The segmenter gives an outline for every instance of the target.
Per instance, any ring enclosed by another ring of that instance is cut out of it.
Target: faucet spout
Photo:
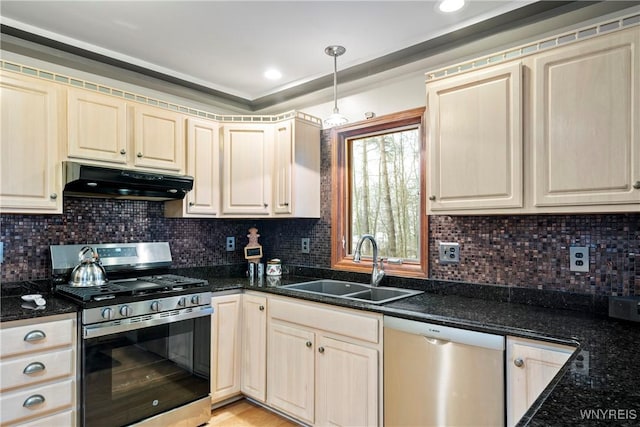
[[[365,240],[369,240],[371,243],[373,251],[373,256],[372,263],[373,267],[370,282],[372,286],[378,286],[385,274],[384,269],[383,260],[381,257],[378,261],[378,248],[377,243],[373,235],[369,234],[362,235],[357,244],[354,252],[353,261],[358,264],[361,260],[361,251],[362,245]]]

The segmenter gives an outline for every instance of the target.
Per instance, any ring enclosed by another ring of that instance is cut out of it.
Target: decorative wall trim
[[[222,122],[245,123],[270,123],[295,118],[301,119],[316,125],[322,126],[322,119],[294,110],[274,115],[251,115],[219,114],[193,108],[130,92],[57,73],[0,59],[0,69],[58,83],[69,86],[76,87],[113,96],[127,100],[182,113]]]
[[[438,80],[450,76],[482,68],[502,62],[515,59],[520,58],[551,49],[606,34],[622,30],[636,26],[640,26],[640,11],[636,13],[582,28],[540,40],[536,42],[527,44],[500,52],[491,54],[452,66],[437,69],[426,73],[426,82]]]

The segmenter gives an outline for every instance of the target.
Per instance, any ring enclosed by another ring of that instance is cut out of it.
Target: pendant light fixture
[[[337,57],[340,56],[346,52],[346,49],[342,46],[336,45],[332,45],[325,48],[325,53],[330,56],[334,57],[334,81],[333,85],[334,93],[334,106],[333,113],[329,117],[324,120],[325,125],[329,127],[333,127],[342,125],[347,123],[348,119],[343,115],[340,114],[338,109],[337,102]]]

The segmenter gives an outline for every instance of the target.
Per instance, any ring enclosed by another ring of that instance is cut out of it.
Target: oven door
[[[210,392],[210,324],[211,314],[210,309],[207,315],[148,326],[141,322],[135,325],[136,329],[129,325],[126,330],[115,332],[109,327],[109,334],[84,339],[82,347],[82,370],[83,426],[123,426],[143,420],[208,396]]]

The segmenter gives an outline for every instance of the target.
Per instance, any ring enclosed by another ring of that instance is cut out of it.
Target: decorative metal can
[[[269,276],[281,276],[282,274],[282,267],[280,259],[272,259],[267,262],[267,267],[266,274]]]

